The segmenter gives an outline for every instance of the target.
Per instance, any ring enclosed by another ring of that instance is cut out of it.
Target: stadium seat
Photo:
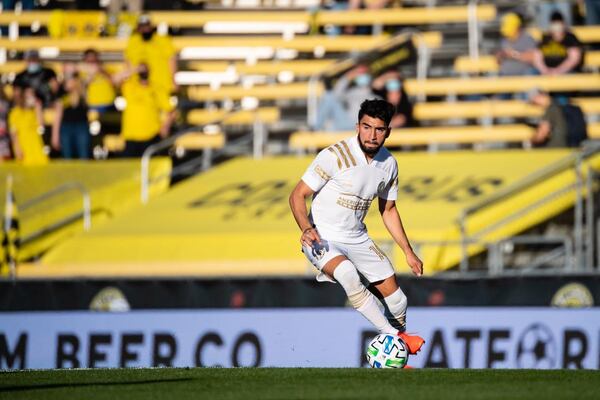
[[[364,35],[355,36],[351,35],[332,36],[322,35],[312,35],[310,36],[298,36],[291,40],[287,40],[281,37],[266,36],[246,36],[242,37],[222,36],[183,36],[173,37],[173,43],[177,50],[181,51],[187,48],[234,48],[247,47],[254,48],[287,49],[311,53],[320,48],[325,52],[335,52],[364,51],[386,42],[390,37],[383,35],[376,36]],[[76,39],[72,38],[54,39],[47,37],[23,37],[18,40],[0,39],[0,47],[8,50],[25,51],[31,49],[39,49],[51,54],[70,52],[80,53],[89,48],[94,48],[101,52],[122,52],[127,44],[127,39],[106,37],[100,38],[86,38]],[[426,32],[414,38],[416,45],[422,44],[430,48],[437,48],[441,45],[442,37],[441,32]],[[186,58],[183,53],[181,58]]]
[[[241,85],[237,85],[223,86],[215,89],[208,87],[192,86],[188,88],[188,96],[191,100],[198,101],[217,101],[229,99],[232,100],[240,100],[245,97],[254,97],[260,100],[304,99],[308,98],[309,92],[309,84],[304,82],[297,82],[299,83],[263,85],[259,85],[247,88]],[[324,88],[319,84],[315,86],[315,94],[319,96]]]
[[[595,91],[600,89],[600,75],[596,74],[570,74],[572,75],[550,76],[491,77],[471,78],[432,78],[425,80],[409,79],[405,81],[405,87],[409,95],[416,96],[436,96],[482,94],[512,93],[525,92],[534,88],[538,88],[549,91]]]
[[[449,103],[447,102],[427,102],[414,104],[414,115],[417,120],[443,120],[457,118],[489,118],[512,117],[540,117],[544,111],[540,108],[524,101],[516,100],[486,100],[482,101],[462,101]],[[600,114],[600,98],[573,98],[572,102],[581,107],[583,112],[588,115],[596,115]]]
[[[481,56],[477,59],[473,59],[468,56],[460,56],[455,59],[454,66],[454,71],[461,74],[495,73],[499,72],[499,67],[495,56],[489,55]],[[597,69],[600,65],[600,51],[589,51],[585,53],[584,67],[591,69]]]
[[[534,131],[532,127],[522,124],[487,126],[486,127],[478,126],[423,127],[417,128],[409,128],[393,130],[385,145],[391,147],[398,146],[444,144],[452,144],[457,143],[472,144],[490,142],[522,142],[526,147]],[[335,133],[331,132],[317,132],[299,131],[292,134],[289,141],[290,148],[301,151],[308,150],[321,149],[348,137],[356,134],[352,131]]]
[[[225,125],[251,125],[257,120],[263,123],[271,124],[280,120],[280,110],[276,107],[264,107],[253,110],[243,110],[232,113],[228,115],[228,111],[220,109],[216,110],[195,109],[190,111],[187,116],[187,123],[193,125],[204,125],[214,123],[218,121]]]
[[[175,143],[175,147],[179,147],[188,150],[218,149],[224,147],[225,143],[225,135],[220,132],[215,134],[206,134],[202,132],[191,131],[178,138]],[[111,153],[124,151],[125,146],[125,142],[121,136],[117,134],[104,135],[103,145],[106,150]]]
[[[374,10],[331,10],[320,11],[315,15],[308,11],[266,11],[262,10],[258,12],[244,11],[149,11],[153,23],[182,28],[200,28],[209,22],[243,22],[266,23],[271,22],[282,23],[299,23],[323,25],[359,25],[378,24],[397,25],[401,24],[412,25],[423,25],[457,23],[467,23],[469,16],[468,6],[448,6],[431,8],[427,7],[401,8]],[[0,25],[6,25],[15,22],[22,26],[29,26],[35,23],[45,26],[50,22],[51,12],[45,11],[28,11],[19,13],[9,12],[0,13]],[[492,5],[477,5],[476,14],[479,21],[493,21],[496,17],[496,8]]]

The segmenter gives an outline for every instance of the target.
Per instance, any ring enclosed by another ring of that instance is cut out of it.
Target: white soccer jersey
[[[360,243],[368,240],[367,229],[363,221],[373,200],[379,197],[388,200],[396,200],[398,187],[398,169],[396,161],[387,149],[382,147],[369,164],[355,136],[337,143],[321,151],[303,175],[302,180],[315,192],[312,203],[309,217],[323,238],[344,243]]]

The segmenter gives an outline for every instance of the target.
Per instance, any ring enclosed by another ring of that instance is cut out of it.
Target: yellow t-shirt
[[[168,94],[163,90],[156,89],[154,86],[150,85],[145,86],[139,83],[137,76],[133,76],[123,84],[122,93],[126,101],[126,107],[123,113],[121,135],[125,140],[136,141],[146,141],[151,139],[159,133],[161,125],[161,113],[171,111],[173,107],[170,102]]]
[[[97,72],[88,84],[87,89],[86,101],[89,107],[95,107],[112,105],[116,96],[115,90],[109,77]]]
[[[10,111],[8,121],[11,132],[15,132],[19,142],[23,156],[21,162],[25,165],[43,165],[48,163],[48,157],[43,150],[43,142],[42,138],[38,133],[38,122],[34,109],[24,108],[16,106]]]
[[[171,93],[174,87],[173,82],[173,77],[169,65],[169,60],[177,53],[170,37],[154,34],[150,41],[144,41],[140,34],[136,33],[130,37],[124,55],[125,59],[135,68],[141,63],[145,63],[149,66],[150,74],[150,81],[154,87],[163,88],[167,93]]]

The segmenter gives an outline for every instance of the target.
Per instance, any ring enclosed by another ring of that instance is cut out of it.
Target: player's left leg
[[[406,333],[406,319],[407,297],[398,286],[394,275],[377,282],[372,282],[372,286],[375,292],[378,292],[386,310],[386,315],[391,324],[400,331],[398,334],[408,346],[410,354],[417,354],[425,342],[423,338],[417,335],[410,335]]]
[[[386,312],[386,316],[393,327],[399,330],[399,335],[405,342],[409,348],[410,354],[416,354],[421,348],[425,341],[421,337],[414,335],[409,335],[405,333],[406,327],[407,298],[397,284],[393,267],[387,256],[383,252],[371,239],[361,244],[353,245],[348,253],[349,259],[356,265],[358,270],[370,283],[370,287],[383,304]]]
[[[372,283],[369,287],[382,302],[385,308],[385,312],[386,316],[392,325],[401,332],[406,331],[406,323],[407,297],[398,286],[394,274],[380,281]]]

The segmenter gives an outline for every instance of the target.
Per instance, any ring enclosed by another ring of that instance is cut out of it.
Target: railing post
[[[586,179],[586,220],[585,225],[586,237],[585,241],[586,245],[585,254],[585,269],[589,271],[593,271],[594,241],[594,203],[593,180],[595,177],[595,172],[590,163],[588,163]]]
[[[479,32],[478,28],[477,7],[477,0],[470,0],[468,6],[468,32],[469,54],[470,59],[479,59]]]
[[[141,200],[142,204],[146,204],[148,202],[149,192],[149,163],[152,152],[148,151],[153,146],[149,146],[144,152],[141,159],[141,171],[140,175],[141,183]]]
[[[581,270],[583,266],[583,191],[582,162],[582,157],[577,157],[575,168],[576,180],[576,200],[574,210],[574,230],[575,254],[574,258],[575,262],[575,267],[577,270]]]
[[[459,225],[461,237],[461,257],[459,269],[462,272],[467,272],[469,268],[468,241],[467,231],[466,224],[466,218],[467,216],[465,212],[462,212],[459,221]]]

